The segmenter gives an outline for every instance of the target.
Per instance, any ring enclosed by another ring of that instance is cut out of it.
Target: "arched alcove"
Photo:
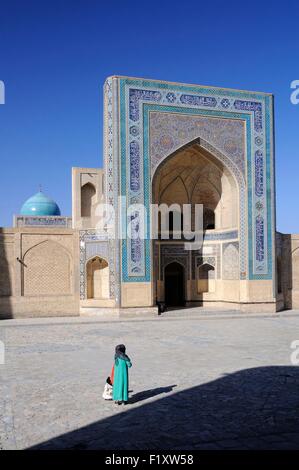
[[[88,261],[86,265],[87,283],[87,299],[109,299],[109,266],[107,261],[103,258],[96,256]]]
[[[206,293],[215,292],[215,268],[211,265],[207,263],[205,263],[198,267],[198,274],[197,289],[198,293]]]
[[[29,249],[24,255],[22,267],[23,278],[22,295],[27,296],[39,296],[44,295],[49,296],[70,294],[72,289],[72,281],[71,258],[67,249],[60,244],[52,240],[46,240]]]
[[[87,182],[89,183],[84,184],[81,189],[81,217],[91,217],[92,215],[92,207],[94,202],[93,200],[96,193],[96,191],[95,186],[91,183]]]
[[[158,231],[158,240],[153,241],[155,257],[154,269],[155,283],[154,288],[159,301],[163,296],[163,290],[167,298],[168,287],[166,279],[160,278],[159,266],[165,266],[169,257],[178,255],[184,257],[188,271],[188,276],[184,276],[184,293],[186,302],[198,302],[204,293],[214,293],[206,297],[210,301],[221,301],[225,294],[217,285],[221,280],[222,268],[228,280],[239,280],[239,240],[234,242],[230,251],[234,251],[233,261],[226,256],[223,265],[221,260],[223,251],[221,241],[227,239],[227,233],[233,233],[236,239],[239,235],[240,201],[240,192],[242,185],[239,174],[235,174],[229,159],[215,150],[215,155],[208,145],[202,146],[198,139],[164,158],[155,170],[152,183],[152,203],[156,205],[154,215],[158,214],[162,218],[162,214],[169,219],[169,238],[163,230]],[[218,258],[219,275],[216,280],[215,267],[205,264],[200,267],[195,267],[195,256],[186,253],[185,239],[190,239],[189,230],[196,230],[200,232],[202,226],[204,231],[203,242],[204,247],[213,241],[214,245],[207,248]],[[171,233],[175,215],[177,220],[176,230]],[[203,221],[197,220],[198,213],[202,213]],[[189,216],[192,225],[185,223]],[[154,228],[157,222],[156,218],[152,223]],[[176,297],[175,289],[172,289],[172,295]],[[187,232],[177,230],[178,226]],[[237,285],[232,288],[237,292]],[[181,212],[183,217],[177,216]],[[159,227],[163,226],[159,220]],[[166,206],[169,210],[165,211]]]

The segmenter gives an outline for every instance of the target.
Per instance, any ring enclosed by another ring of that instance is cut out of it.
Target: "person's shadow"
[[[165,387],[160,387],[153,389],[151,389],[134,394],[133,396],[129,398],[128,403],[131,404],[139,402],[153,397],[157,395],[159,395],[163,393],[168,393],[172,391],[174,387],[178,386],[174,384],[174,385],[169,386]]]

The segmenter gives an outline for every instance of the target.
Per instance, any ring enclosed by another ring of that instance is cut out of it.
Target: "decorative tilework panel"
[[[105,180],[105,185],[104,190],[106,203],[113,206],[117,215],[118,208],[118,197],[119,193],[118,178],[118,172],[119,168],[118,155],[119,128],[118,121],[118,81],[109,77],[104,84],[104,158]],[[109,241],[110,249],[110,258],[109,267],[110,273],[109,277],[110,287],[110,296],[115,299],[117,305],[120,300],[120,252],[118,238],[118,227],[116,227],[115,242]]]
[[[151,158],[151,169],[152,175],[159,164],[165,157],[189,142],[200,137],[231,158],[244,176],[245,170],[245,158],[244,154],[245,148],[245,124],[243,120],[238,120],[220,119],[176,113],[150,112],[150,126],[151,146],[150,150]]]
[[[191,108],[196,116],[200,111],[208,117],[246,120],[246,180],[247,199],[244,193],[243,201],[247,203],[244,213],[247,214],[246,235],[243,239],[242,231],[245,226],[240,226],[240,263],[246,263],[246,268],[241,270],[241,278],[258,279],[271,279],[273,275],[272,268],[274,221],[273,217],[274,211],[272,148],[273,135],[272,122],[272,98],[266,94],[160,82],[140,79],[120,78],[120,128],[121,144],[120,150],[121,162],[121,193],[128,196],[128,204],[133,200],[148,205],[150,201],[150,183],[149,170],[151,166],[150,155],[146,155],[150,141],[150,126],[145,120],[146,106],[153,111],[166,111],[184,114]],[[123,281],[151,281],[151,245],[148,240],[142,241],[140,265],[144,275],[130,273],[132,252],[129,244],[124,240],[122,248]],[[127,157],[130,153],[130,142],[134,140],[139,142],[140,158],[138,164],[140,192],[130,188],[130,165]],[[172,135],[161,135],[161,146],[173,148]],[[261,233],[263,234],[264,257],[262,261],[260,257]],[[259,158],[255,159],[258,149],[263,155],[263,170]],[[231,162],[235,142],[231,142],[231,152],[227,152]],[[260,230],[261,225],[257,215],[263,218],[263,231]],[[263,196],[259,196],[262,181]],[[242,245],[244,239],[247,245],[245,251]],[[260,186],[255,192],[256,183]],[[239,172],[241,167],[235,164]],[[248,251],[248,263],[245,258]],[[224,149],[221,154],[225,155]]]
[[[239,279],[239,246],[238,242],[229,243],[223,244],[222,249],[222,279],[227,280],[235,280]]]

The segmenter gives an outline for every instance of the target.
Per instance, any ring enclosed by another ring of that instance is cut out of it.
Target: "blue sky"
[[[0,0],[0,80],[4,81],[6,89],[6,104],[0,106],[0,226],[11,226],[13,213],[18,213],[24,200],[36,192],[40,183],[45,193],[57,200],[63,214],[71,214],[71,166],[102,167],[102,143],[103,83],[107,76],[117,74],[215,86],[272,92],[275,96],[277,211],[277,229],[286,233],[299,233],[298,203],[299,195],[299,105],[295,106],[290,103],[290,82],[299,78],[299,1],[290,1],[281,3],[270,1],[231,2],[227,1],[202,2],[197,0],[136,2],[132,1],[69,0],[31,1]]]

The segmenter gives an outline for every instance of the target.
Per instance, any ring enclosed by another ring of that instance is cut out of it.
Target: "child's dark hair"
[[[112,386],[112,384],[110,376],[108,376],[106,380],[106,384],[107,383]]]

